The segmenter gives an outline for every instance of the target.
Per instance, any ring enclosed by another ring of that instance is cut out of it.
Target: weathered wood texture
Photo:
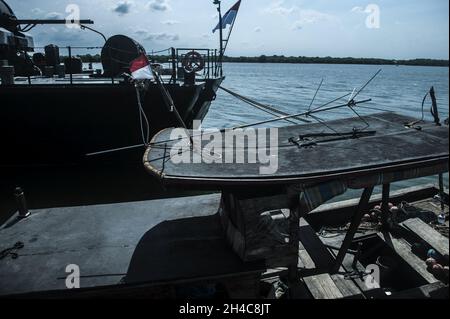
[[[353,218],[348,231],[337,256],[336,255],[336,260],[331,270],[332,274],[338,272],[346,255],[348,250],[352,243],[355,235],[361,222],[363,216],[368,210],[369,201],[371,196],[373,192],[374,187],[370,187],[365,189],[361,197],[359,205],[357,210]]]
[[[384,235],[380,233],[378,236],[382,239],[407,263],[423,278],[429,283],[434,283],[438,281],[427,269],[425,261],[421,259],[411,251],[411,246],[408,245],[405,240],[401,239],[394,238],[389,235]]]
[[[449,240],[431,227],[418,218],[414,218],[416,219],[411,219],[406,221],[402,223],[405,227],[414,233],[432,247],[439,253],[443,256],[449,256]]]
[[[344,296],[334,282],[332,278],[329,274],[322,274],[318,275],[304,278],[303,279],[308,288],[315,299],[339,299],[344,297]]]
[[[393,293],[389,298],[394,299],[449,299],[449,286],[441,282],[434,283],[400,292]]]
[[[223,227],[228,241],[232,248],[240,257],[243,261],[264,260],[272,267],[286,266],[296,260],[297,256],[296,250],[292,247],[289,232],[289,222],[290,214],[288,208],[287,197],[283,195],[259,198],[248,198],[224,192],[222,195],[221,206],[219,211]]]
[[[340,226],[348,222],[351,218],[359,203],[359,199],[356,198],[332,203],[328,203],[321,206],[310,213],[307,218],[311,225],[321,225]],[[431,198],[437,194],[438,194],[438,189],[432,184],[427,184],[425,185],[415,186],[391,192],[389,201],[396,205],[404,201],[409,202],[413,202],[419,200]],[[375,205],[380,203],[382,199],[381,194],[373,194],[369,203],[371,205]]]

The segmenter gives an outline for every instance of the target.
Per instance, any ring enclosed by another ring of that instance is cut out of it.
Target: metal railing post
[[[177,69],[176,53],[175,48],[172,47],[171,49],[172,59],[172,73],[173,83],[176,84],[177,80],[177,72],[176,67]]]
[[[69,59],[70,73],[69,71],[70,77],[70,83],[72,86],[73,82],[72,65],[72,53],[71,48],[72,47],[68,46],[69,55]]]

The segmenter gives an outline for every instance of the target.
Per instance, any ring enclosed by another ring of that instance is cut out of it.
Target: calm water
[[[435,89],[441,120],[446,119],[449,115],[449,69],[438,67],[382,66],[360,65],[268,64],[252,64],[228,63],[223,66],[226,77],[223,86],[258,101],[275,106],[279,109],[288,113],[298,113],[307,109],[321,80],[325,80],[314,105],[319,106],[362,86],[381,68],[383,72],[360,94],[359,99],[373,98],[372,102],[364,104],[364,108],[359,109],[360,114],[370,114],[385,110],[420,118],[422,99],[432,85]],[[269,119],[270,115],[249,106],[220,90],[203,124],[204,128],[213,127],[222,128]],[[321,118],[327,120],[346,117],[354,115],[350,110],[342,110],[320,114]],[[394,188],[416,185],[422,183],[437,183],[437,177],[399,183]],[[426,106],[426,119],[433,120],[429,111],[431,102],[427,99]],[[392,150],[401,152],[403,148],[399,147]],[[272,125],[286,125],[283,121]],[[445,181],[448,188],[448,174]]]

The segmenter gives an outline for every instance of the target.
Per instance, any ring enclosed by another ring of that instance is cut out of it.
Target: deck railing
[[[217,49],[188,48],[170,48],[158,51],[146,51],[151,62],[162,66],[161,72],[164,80],[170,83],[176,83],[184,78],[185,73],[183,70],[183,60],[188,53],[194,51],[200,54],[204,61],[204,68],[196,73],[196,80],[200,81],[212,78],[219,77],[222,73],[222,66],[219,62],[219,55]],[[95,75],[91,78],[84,78],[82,82],[95,81],[100,79],[110,81],[112,84],[119,83],[120,78],[106,78],[101,76],[102,71],[100,67],[96,67],[93,65],[100,62],[100,52],[103,47],[89,46],[69,46],[65,47],[59,47],[61,63],[66,58],[82,57],[83,66],[89,63],[89,68],[83,68],[86,74],[90,74]],[[70,69],[65,72],[67,82],[64,84],[71,84],[80,83]],[[26,80],[28,85],[37,84],[37,80],[43,78],[40,76],[28,76]],[[35,53],[44,51],[45,47],[35,47]],[[54,70],[54,77],[57,77],[58,73],[57,70]],[[93,54],[89,54],[93,50],[98,50]],[[44,70],[41,70],[43,74],[45,75]],[[39,81],[40,85],[43,82]]]
[[[194,51],[200,54],[204,61],[204,68],[195,74],[203,79],[207,79],[219,77],[221,73],[222,66],[219,62],[218,49],[187,48],[170,48],[166,50],[147,52],[153,63],[167,64],[165,70],[171,70],[171,79],[170,81],[175,83],[184,78],[183,65],[183,61],[186,55]]]

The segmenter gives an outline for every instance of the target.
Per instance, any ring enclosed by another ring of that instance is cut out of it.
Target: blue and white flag
[[[240,0],[229,10],[228,10],[222,18],[222,29],[225,29],[227,25],[232,25],[234,22],[236,18],[241,2],[241,0]],[[220,20],[218,24],[213,30],[213,33],[215,33],[215,31],[220,29]]]

